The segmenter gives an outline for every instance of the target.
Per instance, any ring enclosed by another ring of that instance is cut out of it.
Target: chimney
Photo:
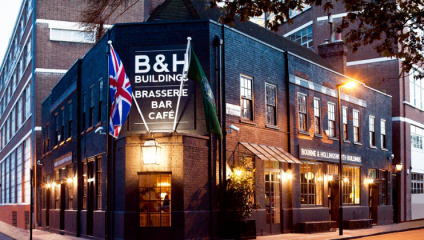
[[[343,74],[345,73],[345,68],[346,66],[348,49],[346,45],[341,40],[329,43],[328,40],[322,44],[318,46],[318,54],[323,58],[331,65],[332,65],[335,70],[340,73]]]

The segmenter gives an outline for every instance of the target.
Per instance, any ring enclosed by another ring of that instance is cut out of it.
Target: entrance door
[[[49,225],[49,216],[51,196],[51,192],[50,188],[47,188],[46,191],[46,227],[50,226]]]
[[[95,195],[94,192],[95,188],[94,187],[94,161],[90,161],[87,165],[88,169],[87,173],[88,175],[87,188],[88,193],[87,200],[87,235],[92,236],[93,234],[93,219],[94,199]]]
[[[369,208],[370,206],[369,214],[370,212],[369,218],[372,219],[373,219],[373,223],[376,224],[377,222],[377,214],[378,208],[377,210],[379,200],[378,197],[379,197],[378,190],[378,184],[376,183],[372,183],[374,184],[369,184]]]
[[[329,215],[329,221],[333,220],[332,219],[332,205],[333,203],[332,198],[333,200],[332,191],[332,187],[333,181],[328,181],[328,199]]]
[[[269,230],[271,234],[277,234],[281,233],[281,219],[280,214],[281,210],[280,185],[280,177],[279,179],[280,172],[279,170],[275,170],[265,169],[265,196],[266,220],[269,225]]]
[[[64,230],[64,218],[65,204],[65,194],[66,184],[60,184],[60,230]]]

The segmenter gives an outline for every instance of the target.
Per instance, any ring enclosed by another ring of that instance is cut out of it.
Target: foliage
[[[314,0],[290,0],[286,1],[274,0],[270,1],[252,0],[210,0],[208,6],[212,8],[218,5],[222,6],[220,22],[231,25],[238,17],[240,21],[246,21],[253,17],[258,17],[265,13],[269,16],[274,16],[266,20],[266,27],[274,31],[278,31],[279,27],[283,24],[294,22],[290,17],[290,11],[300,11],[309,5],[321,6],[324,11],[330,13],[333,8],[333,4],[339,2],[343,4],[348,15],[342,18],[342,23],[335,27],[338,33],[347,30],[344,33],[346,44],[355,52],[362,46],[371,44],[375,44],[374,49],[381,56],[402,59],[402,73],[408,74],[412,68],[416,69],[421,68],[424,61],[423,49],[424,45],[423,30],[424,32],[424,2],[420,0],[337,0],[330,1]],[[424,74],[420,73],[417,77],[422,78]]]
[[[255,169],[248,169],[249,160],[244,155],[232,168],[232,172],[227,180],[227,195],[228,199],[227,201],[229,210],[234,211],[239,219],[244,219],[250,217],[252,212],[254,208],[259,208],[259,205],[252,202],[256,190],[253,177],[253,173],[255,172]]]

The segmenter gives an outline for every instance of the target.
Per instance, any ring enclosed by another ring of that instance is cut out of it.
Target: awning
[[[244,146],[247,149],[258,157],[263,160],[270,160],[282,162],[292,163],[296,163],[301,164],[302,162],[286,151],[284,149],[277,147],[268,146],[249,143],[245,143],[241,142],[239,143]]]

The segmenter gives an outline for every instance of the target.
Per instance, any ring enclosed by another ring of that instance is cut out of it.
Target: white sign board
[[[235,105],[227,103],[226,106],[226,114],[227,114],[240,117],[241,111],[241,110],[240,106]]]

